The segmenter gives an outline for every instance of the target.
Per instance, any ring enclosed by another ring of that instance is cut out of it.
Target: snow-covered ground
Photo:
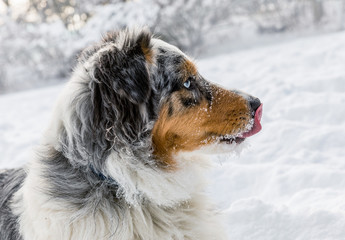
[[[214,157],[217,163],[211,175],[213,180],[208,191],[210,195],[225,212],[225,219],[230,240],[345,240],[345,55],[345,31],[322,36],[306,38],[263,47],[231,53],[197,61],[201,73],[210,80],[231,88],[237,88],[259,97],[264,104],[263,131],[249,139],[251,147],[242,152],[240,156],[220,156]],[[47,125],[54,102],[62,86],[58,86],[32,91],[0,96],[0,167],[15,167],[24,164],[33,153],[33,147],[37,144],[44,129]]]

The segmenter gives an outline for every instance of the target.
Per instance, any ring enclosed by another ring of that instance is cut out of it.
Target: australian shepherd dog
[[[109,33],[99,43],[87,48],[81,53],[73,74],[58,99],[51,121],[34,158],[24,168],[0,170],[0,240],[7,240],[214,240],[226,239],[220,215],[205,195],[204,171],[210,165],[202,150],[216,151],[218,146],[229,147],[238,145],[248,137],[260,131],[262,105],[259,99],[235,90],[227,90],[204,79],[199,73],[192,60],[178,48],[152,36],[147,29],[128,29]]]

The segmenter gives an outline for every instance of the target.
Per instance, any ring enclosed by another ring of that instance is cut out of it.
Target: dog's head
[[[102,42],[83,51],[79,59],[79,64],[75,71],[73,83],[82,86],[73,101],[77,107],[73,118],[79,120],[77,128],[80,139],[74,143],[80,143],[89,156],[98,151],[98,157],[105,155],[111,150],[119,151],[131,147],[131,152],[135,155],[141,154],[139,149],[143,147],[142,151],[151,152],[156,163],[161,166],[174,167],[175,163],[174,156],[181,151],[192,151],[211,144],[238,144],[246,138],[260,131],[261,127],[260,122],[262,107],[259,99],[237,91],[225,89],[204,79],[191,59],[177,48],[153,37],[147,30],[126,30],[109,34],[105,36]]]

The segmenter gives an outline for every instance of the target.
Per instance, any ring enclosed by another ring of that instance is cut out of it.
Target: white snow
[[[249,139],[251,147],[239,156],[214,156],[216,166],[211,175],[213,180],[207,192],[224,212],[230,240],[345,240],[345,74],[345,31],[321,36],[317,36],[246,50],[235,52],[197,61],[201,73],[208,79],[230,88],[240,89],[260,98],[264,104],[262,123],[264,130]],[[62,86],[0,96],[0,167],[16,167],[28,161],[33,152],[33,147],[38,143],[43,130],[47,125],[54,102]]]

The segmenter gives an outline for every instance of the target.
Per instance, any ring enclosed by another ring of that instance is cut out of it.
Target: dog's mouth
[[[248,131],[243,132],[236,135],[237,136],[227,135],[223,135],[218,137],[219,142],[222,143],[231,144],[235,143],[239,144],[241,143],[247,138],[254,135],[259,132],[262,128],[261,124],[262,112],[263,105],[261,104],[254,114],[253,123]]]

